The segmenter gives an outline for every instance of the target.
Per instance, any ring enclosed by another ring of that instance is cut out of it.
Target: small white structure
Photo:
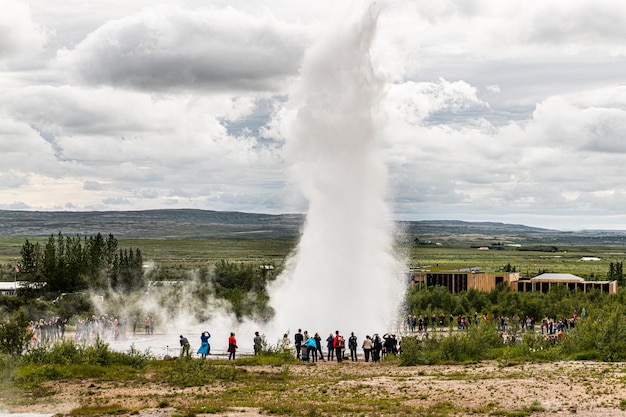
[[[45,286],[47,284],[44,282],[39,282],[17,281],[10,281],[6,282],[0,282],[0,295],[16,295],[17,289],[22,288],[27,288],[29,287],[39,289]]]

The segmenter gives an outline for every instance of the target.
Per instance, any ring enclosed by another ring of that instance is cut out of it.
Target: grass
[[[417,268],[424,268],[435,272],[440,271],[476,267],[480,267],[483,272],[500,272],[507,263],[514,267],[525,276],[536,276],[540,270],[556,273],[569,273],[586,278],[593,277],[605,279],[611,262],[622,262],[626,256],[623,248],[614,251],[603,247],[565,247],[556,253],[552,253],[510,250],[494,251],[480,251],[467,247],[427,246],[413,246],[410,255],[410,266]],[[600,257],[601,261],[581,261],[581,257],[593,257]]]
[[[409,251],[409,266],[437,271],[474,267],[478,266],[485,272],[498,272],[507,264],[514,266],[517,271],[529,276],[536,275],[539,270],[554,272],[572,273],[586,278],[593,277],[604,278],[608,271],[610,262],[622,262],[626,256],[623,248],[616,248],[600,246],[575,246],[559,247],[559,252],[553,253],[510,250],[493,251],[480,251],[471,247],[469,243],[455,242],[455,246],[421,245],[411,247]],[[144,260],[153,262],[161,268],[189,270],[212,265],[219,260],[238,262],[271,263],[279,267],[297,243],[294,239],[118,239],[120,248],[139,248],[142,252]],[[3,266],[0,278],[9,279],[12,265],[21,258],[20,250],[27,237],[5,237],[0,237],[0,266]],[[44,247],[48,238],[32,237],[28,240]],[[599,256],[601,261],[579,261],[584,256]]]
[[[385,415],[390,416],[413,415],[444,417],[467,413],[478,416],[528,416],[549,411],[537,400],[525,405],[508,401],[512,395],[507,385],[528,384],[529,379],[534,381],[532,385],[525,385],[525,389],[544,389],[555,381],[565,380],[575,388],[567,391],[557,387],[563,395],[571,394],[570,403],[576,402],[582,387],[589,383],[598,388],[592,394],[597,405],[606,407],[611,401],[616,409],[625,409],[626,400],[614,401],[625,393],[601,388],[600,383],[614,384],[626,370],[626,365],[602,364],[570,366],[566,364],[551,367],[550,373],[537,364],[523,364],[501,369],[496,363],[488,364],[431,366],[417,369],[402,367],[393,362],[376,364],[330,364],[316,365],[286,362],[282,364],[265,365],[260,361],[236,362],[192,359],[171,361],[151,360],[143,370],[130,370],[120,365],[101,366],[103,372],[84,372],[78,367],[63,365],[59,368],[50,368],[44,365],[28,365],[28,371],[38,366],[42,371],[30,373],[34,379],[40,379],[40,386],[53,387],[57,396],[82,380],[78,396],[81,405],[70,412],[71,415],[133,415],[146,408],[163,409],[170,415],[186,416],[252,409],[268,415],[313,416],[364,416]],[[31,384],[15,395],[21,396],[23,403],[44,401]],[[130,376],[118,384],[111,383],[108,376],[128,372]],[[487,396],[474,396],[476,383],[489,389]],[[472,406],[465,403],[471,396],[474,400]],[[4,388],[0,393],[6,399]],[[106,392],[116,389],[115,394]]]

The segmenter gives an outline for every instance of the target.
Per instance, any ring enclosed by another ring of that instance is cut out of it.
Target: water
[[[276,315],[273,325],[274,331],[295,333],[298,328],[324,336],[338,329],[343,335],[354,331],[361,340],[367,334],[395,331],[396,317],[406,284],[402,277],[403,268],[393,251],[393,225],[388,205],[385,201],[387,186],[387,170],[383,160],[382,141],[377,127],[382,122],[377,110],[383,94],[383,82],[376,77],[372,68],[369,51],[376,32],[377,12],[372,6],[353,24],[345,24],[307,52],[301,72],[301,81],[291,97],[292,119],[288,130],[287,155],[296,181],[309,204],[306,220],[301,239],[286,268],[270,291]]]

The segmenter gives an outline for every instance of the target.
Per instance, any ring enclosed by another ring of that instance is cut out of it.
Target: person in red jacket
[[[342,362],[343,358],[343,350],[345,346],[345,342],[343,336],[342,337],[337,329],[335,336],[333,340],[333,345],[335,349],[335,353],[337,360],[337,362]]]
[[[229,360],[235,360],[235,355],[237,347],[238,348],[234,332],[230,332],[230,336],[228,339],[228,344]]]

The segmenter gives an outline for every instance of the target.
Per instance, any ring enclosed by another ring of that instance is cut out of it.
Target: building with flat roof
[[[447,287],[451,293],[456,293],[473,289],[488,292],[495,288],[499,283],[506,283],[507,286],[512,282],[520,279],[520,273],[482,273],[469,270],[467,271],[420,272],[413,272],[412,283],[425,288],[439,286]]]
[[[47,284],[44,282],[40,282],[18,281],[4,281],[0,283],[0,295],[16,295],[17,289],[26,288],[31,288],[38,289],[42,288]]]
[[[569,290],[587,292],[593,290],[597,290],[603,293],[616,294],[618,290],[617,281],[587,281],[582,278],[572,274],[562,273],[545,273],[529,279],[521,279],[515,283],[512,283],[512,289],[519,292],[540,292],[544,293],[549,292],[552,287],[558,285],[565,285]]]
[[[452,293],[456,293],[473,289],[487,292],[495,289],[498,284],[504,283],[514,291],[521,292],[537,292],[548,293],[553,286],[564,285],[570,290],[586,292],[596,290],[602,293],[616,294],[618,290],[617,281],[587,281],[580,277],[565,273],[547,273],[531,278],[522,278],[520,273],[482,273],[474,271],[453,271],[431,272],[412,272],[412,284],[425,288],[440,286],[445,287]]]

